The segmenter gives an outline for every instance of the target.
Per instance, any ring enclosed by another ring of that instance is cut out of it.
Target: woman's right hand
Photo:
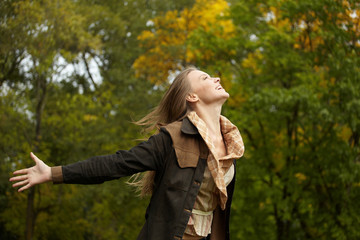
[[[13,174],[18,176],[10,178],[9,181],[13,182],[17,182],[12,185],[13,187],[17,187],[21,186],[22,187],[18,189],[18,193],[29,188],[35,185],[51,181],[52,180],[51,169],[50,167],[37,157],[31,152],[30,155],[33,160],[34,160],[35,164],[33,167],[28,168],[15,171]]]

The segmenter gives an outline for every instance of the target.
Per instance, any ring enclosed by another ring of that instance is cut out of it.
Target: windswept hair
[[[162,98],[158,106],[156,107],[149,113],[145,117],[134,123],[144,127],[146,132],[150,132],[156,129],[158,131],[160,127],[185,118],[190,109],[187,103],[186,98],[191,90],[191,86],[187,76],[191,72],[198,69],[194,67],[187,67],[176,76],[173,82]],[[136,174],[132,176],[128,182],[128,184],[136,187],[141,196],[151,195],[153,191],[154,179],[155,175],[155,171],[149,171],[142,174]]]

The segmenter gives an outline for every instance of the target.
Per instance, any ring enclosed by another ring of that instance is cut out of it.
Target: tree
[[[276,1],[270,0],[252,1],[185,1],[166,2],[154,0],[109,1],[83,0],[79,1],[1,1],[0,48],[0,133],[0,163],[1,176],[0,192],[0,238],[15,239],[25,236],[25,218],[22,210],[29,209],[27,235],[39,238],[116,239],[120,238],[134,239],[141,226],[147,200],[133,199],[134,193],[121,181],[97,186],[41,186],[28,194],[29,207],[23,194],[15,194],[7,182],[9,172],[16,168],[31,165],[27,152],[36,150],[41,158],[48,159],[51,165],[61,165],[99,154],[104,154],[135,145],[133,138],[140,138],[139,129],[130,122],[135,115],[142,115],[155,105],[172,75],[187,65],[193,64],[213,75],[218,75],[231,96],[222,111],[240,128],[246,147],[245,155],[237,164],[237,181],[232,212],[231,231],[233,239],[358,239],[360,234],[358,228],[359,166],[360,109],[359,96],[359,4],[355,1],[325,0],[315,1]],[[82,71],[76,71],[64,77],[62,69],[71,65],[77,70],[78,65],[84,66]],[[102,79],[98,82],[90,69],[91,63],[96,63]]]
[[[232,233],[236,238],[257,239],[285,239],[308,238],[312,239],[357,238],[360,233],[353,226],[359,224],[356,212],[360,211],[355,201],[359,194],[357,173],[359,156],[358,119],[359,66],[358,17],[358,3],[351,1],[265,1],[230,1],[231,14],[226,16],[226,20],[231,20],[231,31],[218,37],[216,33],[199,24],[192,28],[182,20],[188,11],[168,12],[164,17],[153,20],[154,26],[152,31],[145,31],[140,37],[147,52],[133,64],[139,76],[154,82],[166,81],[171,73],[189,64],[196,64],[212,74],[224,75],[213,70],[220,66],[225,69],[225,84],[231,96],[223,112],[238,125],[245,139],[246,149],[245,157],[238,164],[238,187],[234,201]],[[163,69],[159,74],[153,70]]]
[[[240,168],[239,181],[242,188],[237,192],[239,200],[233,219],[238,222],[250,223],[237,230],[233,229],[239,238],[246,236],[247,239],[295,239],[299,238],[314,239],[351,239],[358,238],[360,233],[353,226],[360,224],[356,213],[360,210],[355,200],[359,194],[357,172],[359,168],[358,121],[359,117],[356,105],[359,89],[359,44],[352,40],[359,34],[357,12],[358,4],[350,1],[264,1],[260,3],[253,1],[241,1],[231,6],[235,25],[239,26],[238,42],[242,44],[238,49],[238,88],[243,91],[234,92],[234,99],[229,105],[228,112],[242,128],[247,148],[246,158]]]
[[[0,46],[1,52],[0,64],[6,74],[1,75],[1,100],[0,129],[2,137],[0,143],[1,151],[1,197],[0,221],[1,239],[22,238],[67,239],[71,238],[82,239],[94,238],[101,239],[134,239],[143,223],[147,199],[134,199],[134,192],[122,181],[105,184],[100,188],[95,186],[38,186],[29,198],[31,203],[27,231],[24,211],[27,209],[25,198],[26,194],[17,194],[9,187],[8,174],[15,169],[33,165],[27,153],[34,151],[50,165],[62,165],[87,158],[91,156],[112,153],[119,149],[126,149],[138,143],[140,129],[130,122],[135,114],[143,114],[155,105],[162,90],[153,88],[152,83],[136,79],[132,74],[131,67],[140,52],[136,39],[139,31],[145,29],[148,18],[167,8],[161,2],[153,1],[149,2],[152,9],[147,9],[142,1],[108,1],[104,2],[85,0],[55,2],[3,1],[1,10],[4,14],[0,28],[2,33]],[[102,77],[99,82],[89,65],[96,63]],[[173,9],[182,6],[178,0],[177,4],[167,6]],[[39,129],[39,134],[33,129]]]
[[[219,58],[220,55],[231,53],[231,50],[226,42],[233,34],[234,27],[230,19],[226,18],[228,6],[227,1],[219,0],[207,1],[199,0],[190,8],[185,8],[181,11],[168,11],[165,15],[156,17],[149,22],[151,29],[142,32],[138,38],[141,42],[141,46],[145,49],[145,53],[139,56],[134,63],[134,67],[137,77],[143,78],[157,84],[166,83],[169,77],[177,71],[181,70],[188,65],[203,65],[209,61]]]
[[[92,49],[96,50],[100,42],[98,36],[93,36],[86,31],[83,18],[77,13],[76,4],[70,1],[55,2],[51,1],[36,2],[24,1],[5,1],[3,4],[6,10],[6,14],[2,19],[2,31],[11,34],[3,35],[1,48],[2,66],[5,70],[1,77],[1,85],[5,86],[3,96],[13,95],[27,99],[19,104],[15,103],[9,110],[19,115],[20,119],[27,119],[25,126],[32,125],[33,131],[24,130],[26,141],[24,146],[16,148],[16,152],[9,154],[8,149],[4,149],[7,157],[14,155],[19,159],[19,166],[24,166],[24,150],[38,152],[45,148],[42,142],[43,132],[43,117],[49,90],[53,83],[64,67],[59,60],[61,58],[71,61],[76,58],[77,54],[85,49]],[[25,239],[32,239],[37,216],[43,209],[37,208],[34,202],[37,194],[37,189],[33,188],[27,192],[27,206]],[[22,74],[22,81],[17,78]],[[27,116],[23,113],[24,109]]]

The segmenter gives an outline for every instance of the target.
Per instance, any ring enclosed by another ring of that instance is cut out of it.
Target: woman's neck
[[[216,138],[222,137],[221,133],[220,118],[222,106],[216,106],[218,107],[211,106],[207,107],[199,107],[195,109],[195,111],[200,118],[204,121],[208,129],[210,134],[213,139]]]

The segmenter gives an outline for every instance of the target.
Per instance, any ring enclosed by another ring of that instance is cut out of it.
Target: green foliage
[[[347,10],[341,2],[331,2],[330,6],[324,2],[296,1],[275,2],[269,1],[265,4],[256,4],[241,2],[233,5],[233,18],[239,27],[239,55],[242,61],[237,61],[239,74],[237,79],[240,92],[233,91],[233,97],[240,99],[230,102],[227,111],[233,120],[237,121],[244,136],[247,149],[244,160],[238,165],[239,175],[238,188],[233,221],[242,224],[240,228],[234,226],[233,230],[239,239],[357,239],[360,233],[353,227],[360,224],[357,214],[360,210],[355,198],[359,193],[358,184],[359,136],[357,108],[346,108],[345,106],[355,106],[359,95],[359,46],[350,42],[351,36],[360,32],[345,31],[344,24],[350,26],[355,19],[341,16],[349,13],[348,9],[356,9],[355,3],[350,3]],[[255,9],[255,11],[240,14],[239,9]],[[245,40],[249,33],[254,33],[253,39]],[[244,26],[248,32],[243,32],[243,23],[250,23]],[[323,8],[324,4],[330,8]]]
[[[155,1],[151,2],[152,9],[146,9],[141,1],[85,1],[1,1],[0,45],[1,89],[0,101],[1,161],[0,197],[0,239],[24,239],[29,237],[29,230],[26,226],[27,218],[29,191],[20,194],[12,189],[8,181],[11,171],[34,164],[29,157],[29,151],[35,151],[39,157],[51,166],[62,165],[85,159],[93,155],[111,154],[120,149],[128,149],[139,142],[134,140],[141,138],[140,128],[131,123],[147,112],[155,105],[159,98],[160,89],[155,89],[151,83],[137,79],[132,74],[131,66],[141,51],[137,44],[137,34],[145,29],[147,20],[158,12],[165,11],[164,5]],[[144,216],[148,199],[137,199],[133,190],[126,185],[123,180],[96,186],[52,186],[48,184],[35,188],[34,202],[32,206],[34,231],[31,237],[35,239],[135,239],[144,221]],[[88,68],[90,61],[95,61],[100,71],[102,81],[97,81]],[[74,71],[70,76],[63,67],[73,66],[76,70],[78,65],[84,65],[85,71]]]
[[[92,0],[70,1],[29,1],[7,0],[0,3],[0,239],[24,239],[26,235],[26,217],[28,193],[18,194],[10,186],[8,179],[12,170],[32,165],[28,152],[34,151],[51,166],[68,164],[95,155],[114,153],[117,149],[127,149],[139,143],[133,139],[141,138],[140,129],[131,123],[156,105],[163,90],[162,86],[154,86],[150,76],[136,77],[133,68],[137,59],[154,59],[136,67],[164,76],[177,70],[177,63],[185,64],[192,63],[213,75],[219,75],[231,96],[223,110],[224,114],[238,126],[243,136],[246,150],[245,155],[237,164],[237,181],[231,218],[231,239],[358,239],[360,222],[359,189],[360,92],[359,5],[356,1],[311,0],[299,1],[250,0],[246,1],[212,1],[215,6],[193,1],[100,1]],[[97,186],[45,185],[35,188],[34,203],[34,239],[135,239],[144,221],[144,214],[148,199],[137,199],[132,189],[125,185],[125,179]],[[85,70],[64,77],[63,67],[82,65]],[[96,62],[102,79],[98,82],[88,69],[90,62]],[[186,33],[172,40],[166,41],[177,33]],[[154,60],[172,59],[166,64]],[[188,25],[173,23],[185,21],[187,15]],[[154,50],[156,55],[146,55]]]

